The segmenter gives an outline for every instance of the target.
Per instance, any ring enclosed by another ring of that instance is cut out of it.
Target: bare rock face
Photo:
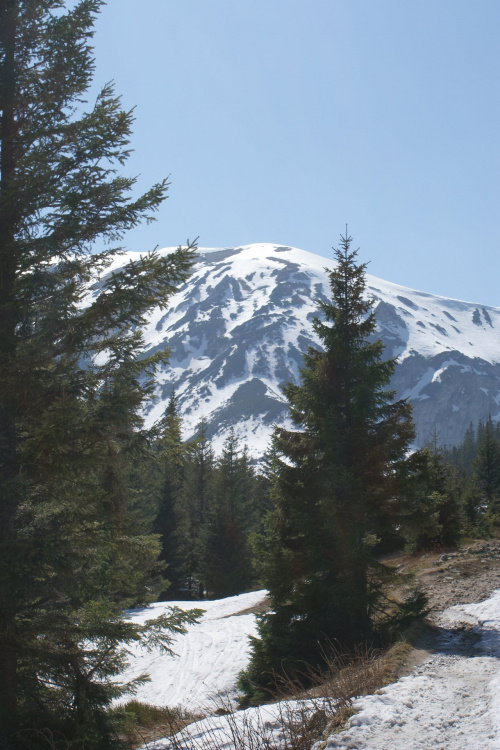
[[[419,447],[429,440],[429,436],[436,430],[441,444],[451,446],[461,442],[465,432],[472,421],[474,427],[479,420],[486,420],[490,414],[497,419],[499,410],[498,404],[500,380],[500,364],[489,362],[480,358],[469,358],[458,352],[454,352],[451,358],[447,352],[427,359],[417,354],[410,355],[396,371],[393,382],[398,394],[409,397],[413,405],[414,417],[417,429],[416,443]]]
[[[262,456],[267,447],[273,424],[291,425],[280,386],[287,381],[298,382],[303,353],[311,346],[319,346],[311,324],[318,312],[317,301],[329,297],[328,269],[335,264],[317,255],[289,247],[261,244],[235,248],[201,249],[190,280],[175,294],[168,311],[154,311],[146,332],[148,352],[167,347],[171,350],[170,364],[158,375],[158,398],[145,415],[149,424],[160,418],[173,388],[177,391],[187,439],[195,434],[199,419],[206,418],[217,451],[232,426],[254,457]],[[383,339],[388,357],[396,356],[400,359],[392,384],[398,398],[405,397],[412,401],[417,429],[416,446],[423,445],[436,429],[441,443],[451,445],[460,442],[470,422],[500,417],[500,309],[430,295],[367,276],[367,295],[374,299],[378,326],[377,335]]]

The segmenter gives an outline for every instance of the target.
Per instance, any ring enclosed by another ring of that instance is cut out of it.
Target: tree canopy
[[[144,636],[122,621],[122,608],[146,600],[154,591],[158,545],[133,506],[123,471],[124,462],[140,450],[141,404],[152,393],[154,369],[169,353],[145,356],[141,327],[153,305],[165,306],[178,285],[187,278],[195,249],[189,245],[168,256],[152,252],[127,263],[119,272],[109,269],[125,232],[143,219],[150,221],[167,194],[164,180],[140,196],[134,190],[135,179],[120,174],[129,153],[132,113],[123,110],[111,84],[105,85],[90,108],[84,102],[94,69],[91,45],[94,21],[102,0],[80,0],[67,8],[64,0],[0,0],[0,655],[0,745],[8,749],[40,746],[40,731],[49,726],[63,747],[111,747],[115,740],[102,710],[121,689],[113,681],[124,662],[119,643]],[[176,615],[164,626],[181,627],[182,618]]]

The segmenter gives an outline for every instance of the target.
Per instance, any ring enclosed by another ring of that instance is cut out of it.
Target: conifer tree
[[[232,429],[224,444],[222,455],[217,461],[214,479],[212,504],[207,510],[202,539],[202,559],[204,583],[209,595],[216,597],[235,595],[247,589],[252,578],[251,557],[249,543],[249,531],[248,526],[252,508],[255,477],[245,452],[241,455],[238,449],[238,442]]]
[[[161,467],[161,483],[158,512],[153,529],[161,536],[161,560],[167,565],[168,593],[166,587],[160,594],[160,599],[171,598],[176,599],[184,596],[190,572],[191,543],[190,518],[184,495],[184,485],[189,449],[182,441],[181,419],[178,412],[177,399],[175,392],[170,397],[164,416],[159,425],[160,437],[158,444],[158,455]]]
[[[475,431],[471,422],[461,444],[452,448],[451,455],[453,463],[467,476],[470,476],[473,470],[473,467],[477,446]]]
[[[251,699],[262,697],[261,689],[273,687],[273,673],[296,668],[303,672],[303,663],[319,664],[328,643],[337,640],[345,647],[373,636],[373,625],[379,603],[380,572],[371,549],[390,526],[397,465],[404,460],[413,432],[410,407],[406,401],[393,401],[393,392],[386,389],[395,367],[395,360],[383,360],[383,342],[374,339],[375,321],[372,301],[365,299],[365,264],[359,265],[346,232],[336,253],[337,266],[329,275],[332,300],[319,303],[323,319],[316,319],[313,325],[325,350],[310,348],[305,356],[299,385],[289,384],[283,387],[297,431],[276,428],[271,473],[273,507],[267,519],[267,531],[259,547],[263,581],[269,592],[272,613],[262,616],[259,626],[260,638],[253,639],[251,663],[239,684]]]
[[[185,483],[183,489],[183,499],[189,513],[190,522],[189,567],[188,589],[190,596],[202,599],[205,591],[205,573],[203,563],[203,544],[205,525],[207,521],[209,510],[213,505],[215,466],[215,460],[214,453],[207,435],[207,421],[203,418],[198,426],[196,438],[191,442],[186,469]]]
[[[490,415],[482,430],[478,431],[478,440],[477,451],[474,463],[474,475],[483,495],[485,501],[489,512],[493,515],[497,515],[500,505],[500,446],[497,440],[492,420]]]
[[[405,492],[405,502],[402,509],[401,526],[408,548],[412,551],[437,547],[453,548],[457,546],[464,530],[464,521],[462,490],[456,469],[447,459],[444,450],[434,441],[412,455],[406,463],[406,469],[410,469],[404,488]]]
[[[488,523],[491,519],[490,515],[486,516],[485,512],[486,508],[485,497],[479,479],[480,468],[482,463],[485,470],[489,463],[494,475],[494,461],[485,460],[488,454],[491,459],[495,451],[493,436],[498,444],[498,424],[495,430],[491,424],[487,431],[487,427],[480,421],[477,428],[477,434],[471,422],[460,445],[452,447],[445,455],[452,466],[456,470],[459,480],[464,529],[469,534],[483,536],[488,533]],[[485,450],[480,459],[478,456],[478,445],[484,446]],[[482,479],[487,478],[488,472],[487,469]]]
[[[189,247],[164,258],[155,253],[140,257],[113,274],[109,268],[125,230],[152,216],[166,195],[166,182],[157,184],[142,196],[132,197],[133,181],[117,171],[127,158],[132,116],[122,110],[111,85],[105,86],[87,112],[82,103],[94,69],[90,43],[101,0],[79,0],[67,9],[63,0],[0,0],[0,746],[6,750],[40,747],[40,731],[50,731],[56,748],[110,748],[116,741],[103,710],[121,688],[112,682],[124,664],[120,643],[144,637],[121,617],[123,606],[147,599],[150,575],[159,549],[144,527],[131,521],[131,495],[122,474],[125,456],[135,449],[142,402],[152,391],[154,369],[167,358],[166,352],[145,358],[141,327],[153,305],[165,306],[177,285],[187,277],[193,253]],[[178,628],[181,620],[174,616],[163,625]]]
[[[488,526],[484,511],[482,494],[480,489],[473,477],[461,477],[461,498],[464,521],[464,533],[470,536],[474,535],[482,537],[488,534]]]

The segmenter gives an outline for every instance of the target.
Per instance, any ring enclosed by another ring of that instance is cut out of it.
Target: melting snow
[[[376,695],[361,698],[355,702],[356,714],[349,720],[349,729],[328,739],[325,748],[372,750],[438,750],[498,750],[500,744],[500,591],[496,591],[491,598],[480,604],[460,605],[450,608],[443,613],[440,625],[444,628],[438,651],[410,675],[389,686]],[[472,644],[471,634],[479,639]]]
[[[223,696],[230,701],[236,694],[235,678],[237,674],[247,666],[249,655],[249,643],[248,636],[256,633],[255,617],[251,614],[238,614],[255,606],[265,598],[266,591],[258,591],[214,601],[163,602],[129,613],[132,620],[141,623],[165,613],[172,605],[184,609],[200,608],[206,611],[197,624],[189,626],[187,634],[175,637],[172,646],[175,655],[171,656],[158,650],[149,652],[135,645],[130,648],[131,655],[129,668],[121,675],[125,682],[146,673],[150,675],[151,681],[139,687],[136,696],[138,700],[160,706],[179,706],[192,710],[211,710],[216,696]]]
[[[483,603],[451,607],[443,613],[440,624],[443,630],[436,652],[410,674],[373,695],[360,698],[354,702],[355,714],[350,718],[348,729],[315,744],[312,749],[373,750],[500,750],[500,589]],[[178,658],[137,652],[129,677],[149,670],[153,681],[141,689],[140,699],[159,704],[180,704],[195,710],[210,707],[210,698],[220,693],[234,697],[236,675],[246,664],[248,657],[246,633],[255,633],[254,615],[236,615],[240,610],[258,603],[266,592],[256,592],[215,602],[199,602],[208,610],[203,620],[177,641]],[[286,747],[286,722],[292,712],[314,711],[306,701],[270,705],[237,713],[234,718],[222,716],[210,717],[187,728],[175,748],[222,748],[236,750],[231,738],[236,725],[243,733],[250,723],[265,730],[277,749]],[[158,750],[173,747],[165,738],[148,747]],[[149,610],[134,615],[137,619],[152,615]],[[155,608],[160,611],[167,605],[159,604]]]

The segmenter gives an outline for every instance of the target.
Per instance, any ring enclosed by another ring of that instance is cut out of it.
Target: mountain
[[[298,379],[304,351],[318,344],[311,323],[317,313],[317,301],[330,295],[326,268],[333,268],[334,262],[300,249],[270,244],[254,244],[235,248],[213,249],[201,248],[190,279],[172,299],[168,311],[154,310],[146,329],[148,353],[168,346],[171,350],[170,364],[158,374],[158,399],[146,411],[147,425],[160,419],[173,388],[177,392],[186,438],[193,436],[200,418],[205,417],[217,452],[232,426],[255,458],[264,454],[273,423],[291,426],[280,384]],[[401,286],[367,275],[367,294],[376,301],[377,334],[385,341],[387,357],[397,356],[400,361],[392,382],[398,397],[408,397],[412,403],[417,427],[416,446],[424,445],[436,428],[441,444],[453,445],[460,442],[469,423],[487,419],[490,413],[495,421],[500,418],[500,309],[428,294]],[[116,267],[136,254],[123,255]]]

